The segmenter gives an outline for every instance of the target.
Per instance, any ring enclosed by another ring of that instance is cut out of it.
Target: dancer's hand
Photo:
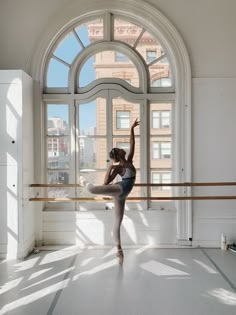
[[[136,119],[132,125],[131,127],[133,130],[136,126],[140,125],[140,122],[137,117]]]

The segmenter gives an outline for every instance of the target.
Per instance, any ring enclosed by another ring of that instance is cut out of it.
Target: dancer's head
[[[118,148],[114,148],[110,151],[109,156],[114,162],[119,162],[122,158],[123,160],[126,154],[125,150]]]

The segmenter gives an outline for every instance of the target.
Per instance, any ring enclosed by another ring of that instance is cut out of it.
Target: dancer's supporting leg
[[[120,185],[94,185],[86,181],[81,177],[80,180],[81,185],[86,186],[87,189],[90,193],[95,194],[100,194],[105,195],[112,196],[114,201],[114,220],[113,233],[113,237],[116,243],[117,249],[117,256],[119,259],[119,264],[122,265],[123,263],[123,256],[124,258],[123,251],[121,245],[120,231],[120,227],[123,219],[125,204],[125,199],[119,200],[118,197],[122,192],[122,189]]]
[[[124,256],[123,251],[121,245],[120,229],[124,214],[125,204],[125,199],[120,200],[116,197],[113,198],[114,202],[114,220],[113,233],[113,237],[116,243],[117,249],[117,256],[119,260],[119,264],[122,265],[123,263]]]

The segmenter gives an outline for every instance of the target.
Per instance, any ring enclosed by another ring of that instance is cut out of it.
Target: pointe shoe
[[[116,256],[118,257],[119,265],[123,266],[121,265],[123,265],[124,257],[123,250],[122,249],[118,249]]]

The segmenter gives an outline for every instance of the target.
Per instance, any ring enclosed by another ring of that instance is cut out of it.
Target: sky
[[[66,87],[68,80],[69,67],[55,59],[52,59],[49,65],[48,69],[47,84],[48,87]],[[72,33],[62,41],[62,42],[56,49],[54,53],[55,56],[65,61],[66,63],[71,64],[76,56],[82,49],[78,41],[73,33]],[[80,129],[85,130],[96,125],[96,105],[95,101],[88,103],[89,106],[81,105],[79,111],[81,116],[80,123]],[[95,79],[95,72],[93,66],[93,56],[86,61],[83,67],[80,75],[79,82],[80,86],[85,86],[91,82]],[[68,124],[68,105],[64,104],[56,107],[56,104],[50,104],[48,107],[48,117],[60,117],[66,120]],[[88,31],[87,26],[84,26],[76,30],[76,32],[80,38],[83,43],[85,47],[90,44],[88,36]]]

